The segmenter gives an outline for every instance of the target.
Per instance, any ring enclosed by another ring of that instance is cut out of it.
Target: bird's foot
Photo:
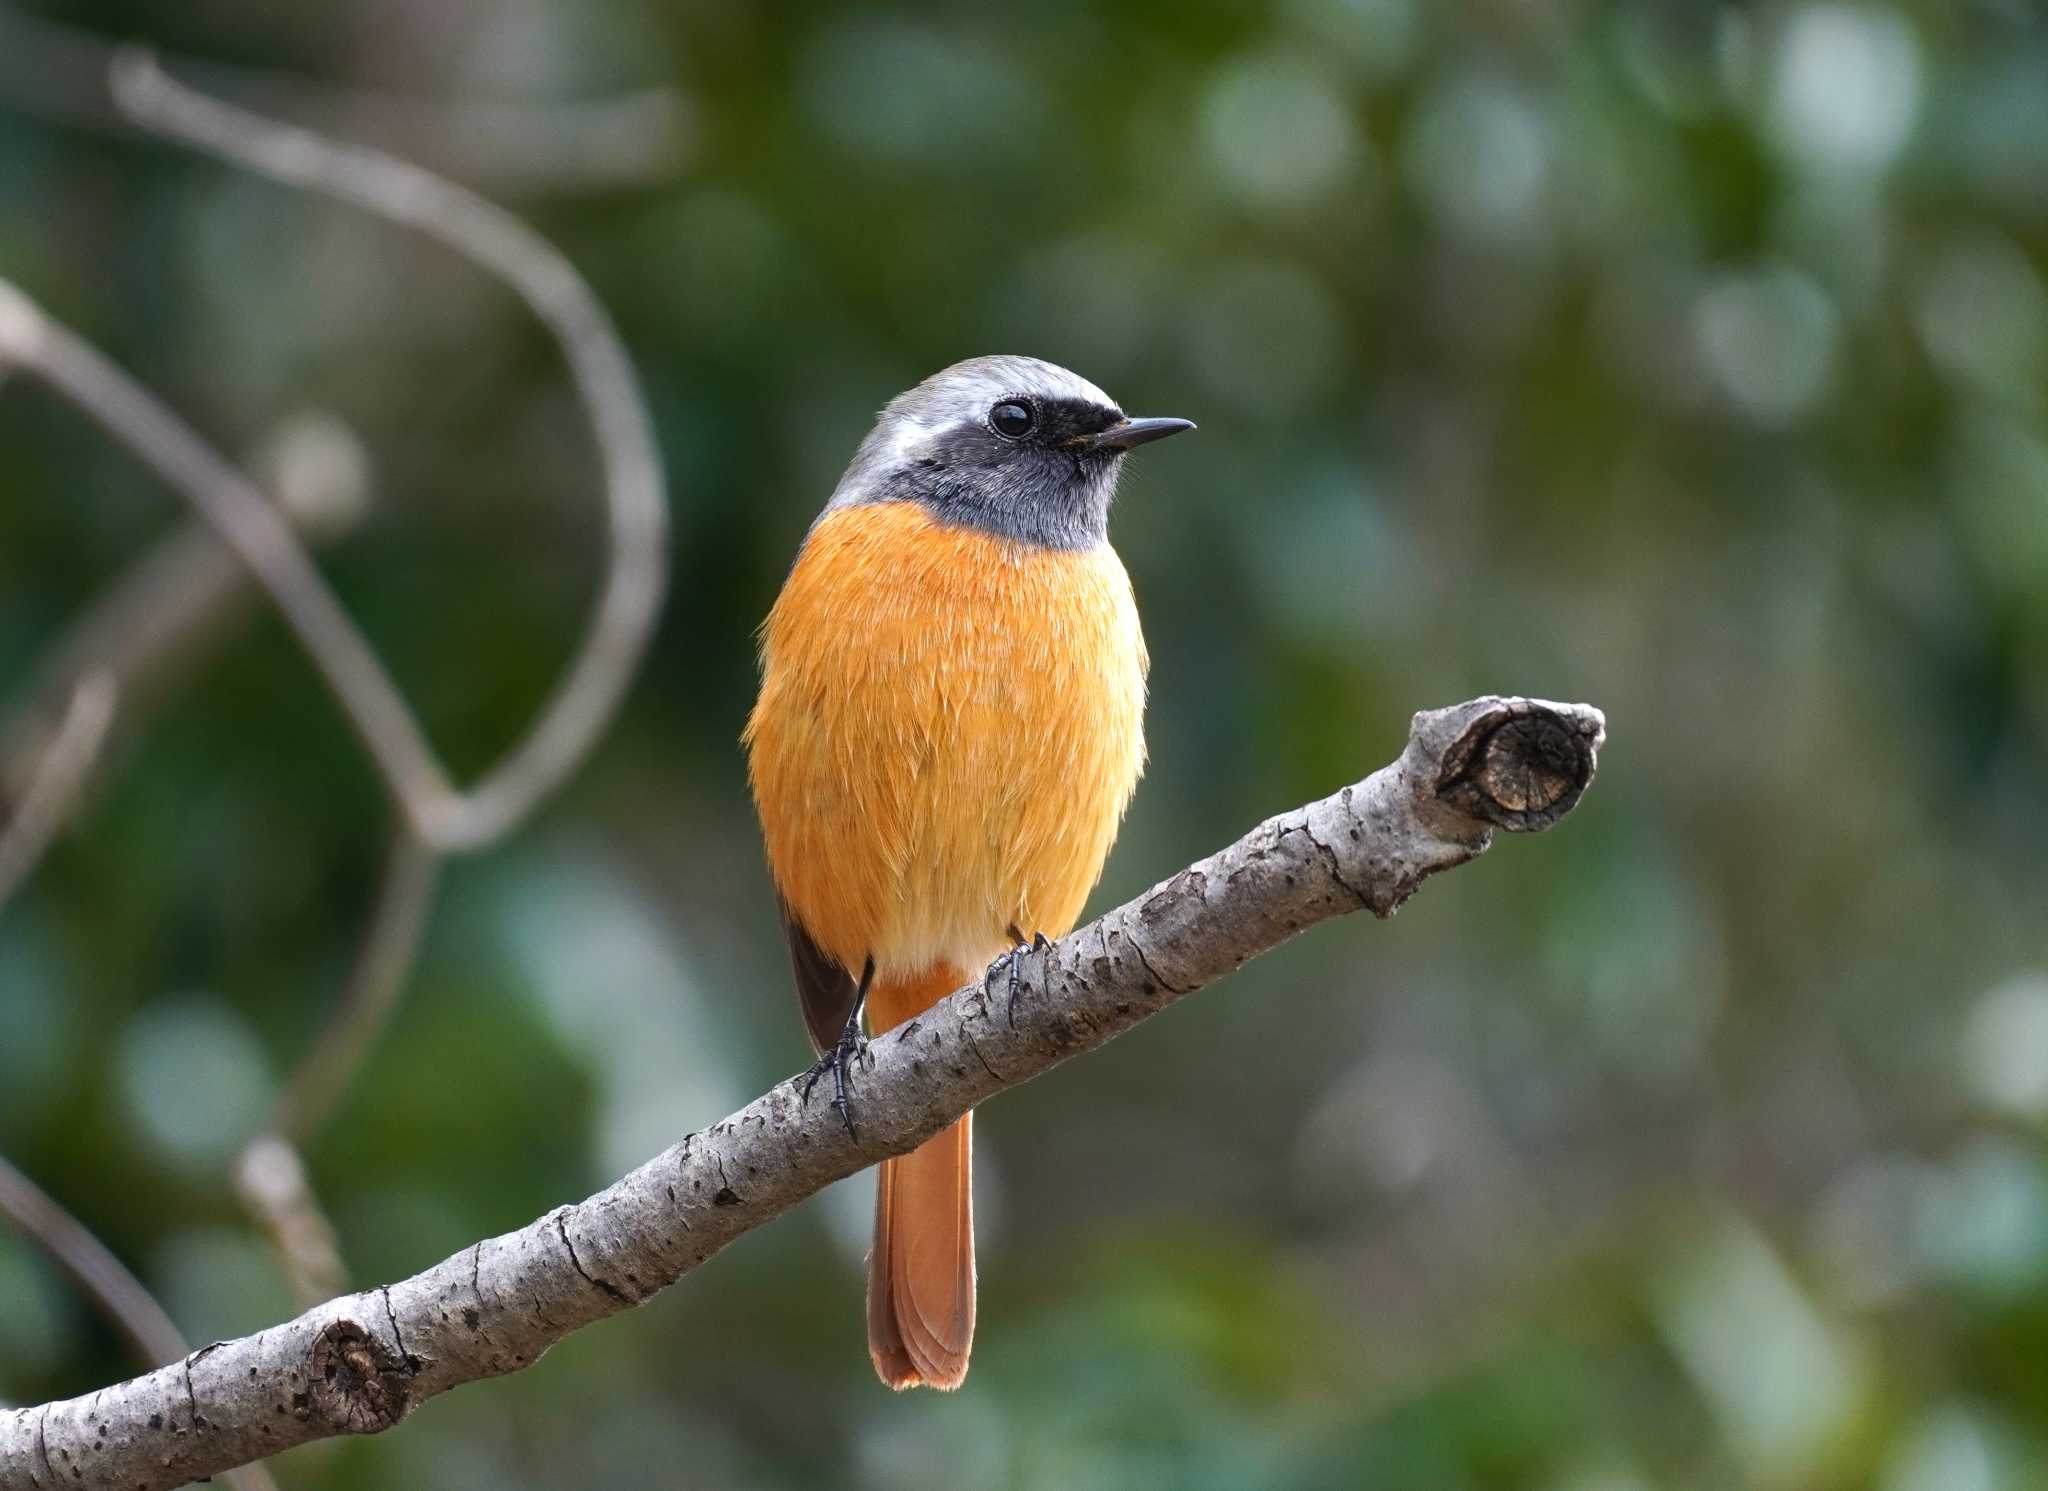
[[[807,1104],[815,1087],[829,1070],[833,1078],[835,1092],[830,1106],[840,1117],[851,1137],[858,1140],[850,1099],[850,1066],[866,1055],[868,1042],[861,1029],[859,1008],[855,1011],[832,1046],[822,1053],[802,1079],[802,1098]]]
[[[1022,961],[1026,956],[1041,953],[1053,945],[1041,932],[1035,932],[1028,941],[1013,923],[1006,929],[1013,945],[989,965],[984,977],[984,992],[988,990],[1000,974],[1007,982],[1006,1014],[1011,1028],[1015,1025],[1015,1003],[1019,991]]]

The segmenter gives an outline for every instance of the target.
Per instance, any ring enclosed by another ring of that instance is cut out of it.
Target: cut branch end
[[[1572,810],[1594,778],[1605,733],[1604,715],[1590,706],[1521,698],[1488,697],[1450,709],[1417,715],[1414,730],[1416,740],[1451,738],[1439,755],[1434,790],[1438,801],[1462,814],[1510,832],[1539,832],[1552,826]]]

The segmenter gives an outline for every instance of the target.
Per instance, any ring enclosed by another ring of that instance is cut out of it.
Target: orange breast
[[[933,520],[914,503],[862,505],[828,513],[813,530],[762,632],[763,688],[744,736],[770,864],[779,890],[818,945],[855,973],[873,955],[881,980],[907,977],[940,962],[975,970],[1008,946],[1007,927],[1056,936],[1070,930],[1098,876],[1143,764],[1142,719],[1146,657],[1127,574],[1108,547],[1074,553],[1024,545]]]

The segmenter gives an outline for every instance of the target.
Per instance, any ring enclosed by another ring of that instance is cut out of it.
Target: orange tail
[[[959,1387],[966,1375],[974,1327],[976,1290],[971,1193],[971,1113],[906,1155],[883,1162],[879,1169],[874,1247],[869,1260],[868,1331],[871,1357],[882,1380],[896,1390],[918,1385],[947,1390]],[[938,968],[919,980],[871,991],[868,1007],[877,1033],[911,1018],[966,980],[948,968]]]
[[[909,1154],[884,1162],[879,1172],[875,1241],[869,1264],[868,1329],[871,1356],[883,1381],[897,1389],[920,1385],[950,1390],[965,1381],[974,1326],[975,1282],[971,1195],[971,1114]]]

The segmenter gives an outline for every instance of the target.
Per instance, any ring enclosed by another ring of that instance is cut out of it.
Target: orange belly
[[[781,895],[817,945],[855,975],[872,956],[879,986],[905,981],[940,964],[973,972],[1008,947],[1008,927],[1055,937],[1071,929],[1096,881],[1143,764],[1144,647],[1127,574],[1108,546],[1077,552],[1028,546],[934,520],[913,503],[888,503],[829,510],[812,531],[762,632],[763,687],[746,731],[751,776],[772,872]]]

